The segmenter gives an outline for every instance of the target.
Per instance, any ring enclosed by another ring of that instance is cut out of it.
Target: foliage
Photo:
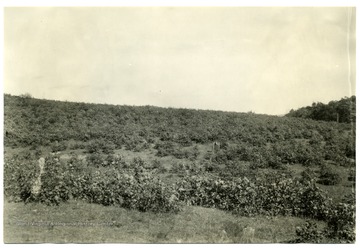
[[[354,231],[355,223],[355,203],[351,204],[347,203],[339,203],[333,208],[332,208],[328,217],[328,226],[327,233],[328,237],[331,237],[340,241],[341,242],[351,243],[355,241],[355,229]]]
[[[180,200],[184,201],[188,204],[193,205],[198,205],[206,207],[213,207],[225,210],[233,211],[242,215],[253,215],[257,214],[274,215],[284,215],[305,216],[313,218],[321,219],[325,218],[330,202],[329,198],[317,187],[313,184],[300,182],[284,175],[279,176],[271,174],[272,181],[267,178],[259,178],[255,181],[251,181],[247,178],[223,179],[209,175],[203,176],[193,176],[184,178],[177,186]]]
[[[136,158],[129,166],[121,157],[113,156],[109,156],[104,160],[100,159],[102,165],[107,165],[99,167],[93,166],[86,161],[73,157],[67,162],[60,161],[59,157],[55,156],[50,156],[45,158],[45,167],[44,172],[41,177],[41,189],[39,195],[32,195],[31,190],[33,183],[38,175],[37,166],[35,162],[26,167],[24,163],[19,163],[20,160],[13,159],[5,163],[5,173],[6,177],[5,186],[5,195],[11,199],[18,201],[37,201],[42,202],[48,205],[57,205],[72,198],[85,200],[94,203],[105,205],[116,205],[127,208],[136,209],[143,211],[165,212],[172,211],[179,211],[180,207],[176,191],[171,187],[164,184],[160,179],[155,177],[147,168],[148,167],[142,159]]]
[[[91,104],[41,100],[34,98],[23,98],[5,94],[4,99],[4,136],[5,146],[20,147],[31,146],[35,147],[52,145],[54,151],[65,149],[68,143],[72,143],[70,148],[81,149],[87,149],[89,153],[112,153],[114,149],[124,148],[134,151],[141,151],[149,149],[153,143],[158,151],[157,155],[161,157],[170,155],[180,159],[196,159],[199,154],[195,144],[208,144],[214,141],[221,141],[220,151],[212,156],[214,162],[221,163],[252,160],[253,167],[276,167],[281,163],[299,163],[307,165],[321,164],[326,159],[346,161],[345,158],[355,158],[355,141],[354,126],[346,123],[328,123],[304,119],[240,113],[200,110],[161,108],[147,106],[141,107],[119,106],[99,104]],[[259,159],[259,153],[264,157]]]
[[[45,167],[44,172],[41,176],[41,182],[42,182],[40,194],[34,199],[49,205],[57,205],[69,199],[69,189],[70,191],[69,185],[66,184],[66,178],[69,174],[67,169],[68,169],[66,164],[60,162],[59,157],[53,156],[45,158]]]
[[[356,106],[356,98],[357,97],[353,96],[349,98],[345,97],[338,101],[332,101],[327,104],[319,103],[313,103],[312,106],[304,107],[300,108],[297,110],[291,110],[286,116],[293,117],[310,118],[316,120],[330,121],[347,122],[345,123],[355,122]]]
[[[297,239],[292,242],[297,243],[323,243],[325,238],[325,237],[324,233],[320,230],[319,229],[316,223],[312,221],[308,221],[302,226],[297,227],[296,231]]]
[[[248,216],[260,215],[275,216],[280,215],[305,217],[325,221],[327,225],[326,231],[320,231],[314,222],[307,222],[306,225],[297,229],[298,238],[293,242],[305,242],[320,243],[326,240],[336,240],[336,242],[354,242],[355,238],[355,202],[349,203],[339,203],[334,205],[331,199],[319,188],[314,184],[313,180],[295,180],[285,174],[278,176],[271,174],[264,177],[258,177],[256,181],[251,181],[245,177],[234,179],[223,179],[212,176],[193,176],[184,178],[178,185],[179,199],[190,205],[197,205],[207,207],[212,207],[233,212],[241,215]]]
[[[63,141],[60,142],[56,141],[55,142],[54,141],[52,145],[51,143],[51,148],[52,152],[56,152],[63,151],[67,149],[67,146],[65,142]]]
[[[305,183],[310,183],[316,180],[316,175],[315,171],[308,167],[303,171],[301,173],[301,180]]]
[[[88,153],[98,153],[102,152],[107,154],[112,153],[114,152],[115,146],[111,141],[109,141],[102,139],[95,139],[97,140],[93,140],[88,143],[87,148]]]
[[[165,142],[157,143],[154,148],[158,150],[157,154],[156,155],[160,157],[162,157],[174,154],[175,152],[176,147],[175,143],[169,141]]]
[[[355,184],[356,178],[356,172],[355,168],[351,168],[349,171],[348,180],[354,182]]]
[[[31,188],[39,172],[36,159],[29,153],[25,152],[27,153],[20,154],[13,157],[4,161],[4,195],[11,201],[19,202],[20,201],[26,202],[30,199],[31,195]]]
[[[335,170],[332,166],[328,165],[325,165],[321,167],[319,181],[318,179],[318,183],[326,185],[335,185],[339,184],[342,180],[342,178],[339,171]]]
[[[333,243],[353,243],[355,240],[355,204],[338,203],[339,204],[331,208],[327,217],[327,225],[324,230],[320,230],[316,223],[312,221],[308,221],[302,226],[297,227],[296,231],[297,237],[293,242],[298,243],[322,243],[326,241]]]

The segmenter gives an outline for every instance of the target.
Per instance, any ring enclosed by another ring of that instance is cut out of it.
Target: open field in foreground
[[[240,217],[224,211],[206,208],[189,206],[177,214],[169,213],[154,213],[148,212],[144,213],[134,210],[129,210],[112,206],[104,206],[75,201],[71,201],[57,206],[48,206],[37,203],[5,203],[4,228],[4,242],[9,243],[33,243],[37,242],[64,243],[184,243],[271,243],[286,242],[295,238],[295,227],[304,224],[306,220],[295,217],[268,217],[262,216],[252,217]],[[254,238],[244,237],[244,230],[247,226],[255,229]]]

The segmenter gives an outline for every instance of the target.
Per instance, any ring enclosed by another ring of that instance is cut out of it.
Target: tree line
[[[302,107],[296,110],[292,110],[285,116],[290,117],[295,117],[306,118],[315,120],[328,121],[334,121],[342,123],[348,123],[355,122],[356,118],[356,97],[354,96],[349,97],[351,98],[345,97],[338,101],[331,101],[327,104],[326,104],[320,102],[314,103],[310,106]]]

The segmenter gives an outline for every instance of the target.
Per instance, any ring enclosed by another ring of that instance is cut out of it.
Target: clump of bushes
[[[15,156],[10,159],[5,159],[4,164],[4,195],[9,201],[20,202],[20,201],[27,202],[31,195],[31,188],[39,172],[39,168],[37,166],[37,161],[33,156]]]
[[[154,159],[151,164],[151,167],[149,168],[156,170],[158,174],[159,173],[166,173],[168,170],[167,169],[162,163],[159,159]]]
[[[69,176],[68,165],[64,163],[61,163],[59,157],[51,156],[45,158],[45,163],[44,172],[41,176],[41,184],[42,182],[40,193],[35,199],[36,200],[44,203],[48,205],[59,205],[60,203],[68,200],[70,195],[69,193],[71,189],[67,182],[67,177]]]
[[[180,200],[189,205],[196,205],[206,207],[211,207],[230,211],[245,216],[263,215],[272,216],[280,215],[305,217],[324,221],[328,224],[325,230],[319,230],[314,222],[309,222],[304,226],[298,228],[297,231],[298,238],[292,242],[302,242],[321,243],[329,240],[334,242],[347,243],[355,242],[355,202],[345,202],[334,204],[331,199],[319,188],[315,184],[313,180],[297,180],[285,175],[278,176],[270,175],[272,180],[261,178],[251,181],[245,177],[236,179],[229,179],[225,180],[214,176],[193,176],[185,178],[177,184]]]
[[[180,207],[176,192],[171,187],[167,187],[158,179],[154,179],[145,171],[140,171],[124,173],[121,173],[113,167],[109,170],[100,170],[91,175],[88,181],[89,187],[85,189],[83,198],[92,203],[96,203],[104,205],[115,205],[131,209],[136,209],[140,211],[167,212],[170,211],[179,211]]]
[[[73,143],[70,143],[69,145],[69,149],[74,150],[81,149],[85,149],[87,145],[86,144],[86,143],[81,141],[77,141]]]
[[[351,168],[349,171],[348,176],[348,180],[355,183],[356,179],[356,170],[355,168]]]
[[[59,141],[61,142],[56,141],[50,145],[52,152],[56,152],[63,151],[67,149],[67,145],[65,141]]]
[[[106,168],[102,166],[101,167],[89,166],[87,161],[73,157],[67,162],[62,161],[56,156],[50,156],[45,158],[45,163],[44,172],[41,177],[41,188],[39,194],[35,196],[31,192],[32,186],[39,173],[37,167],[36,160],[27,163],[23,160],[10,160],[5,162],[5,194],[8,199],[16,201],[35,201],[44,203],[48,205],[58,205],[62,202],[66,202],[71,198],[84,200],[90,202],[105,205],[112,205],[144,211],[164,212],[175,211],[179,211],[181,205],[178,199],[178,195],[174,188],[166,185],[148,170],[145,162],[139,158],[135,159],[132,163],[127,164],[119,157],[107,157],[108,161],[102,161],[101,164],[107,164]]]
[[[320,170],[320,174],[319,178],[318,183],[325,185],[338,185],[342,180],[342,176],[339,171],[334,169],[332,166],[328,165],[323,165]]]
[[[303,182],[307,182],[310,183],[316,180],[317,177],[315,171],[312,169],[308,167],[303,171],[301,173],[301,179]]]
[[[297,227],[296,232],[297,238],[292,242],[297,243],[353,243],[356,237],[355,234],[355,204],[340,203],[335,206],[331,208],[327,215],[327,226],[320,230],[318,226],[315,222],[311,221],[307,221],[304,225]]]
[[[102,139],[91,140],[87,145],[87,152],[91,154],[94,153],[101,153],[110,154],[114,152],[115,147],[116,147],[114,143],[110,141]]]
[[[164,142],[160,142],[156,144],[155,144],[154,148],[157,149],[157,156],[162,157],[168,156],[174,154],[176,149],[175,143],[174,143],[170,141],[166,141]]]
[[[329,202],[328,198],[323,191],[313,184],[303,183],[283,175],[277,176],[272,176],[273,180],[259,179],[252,181],[246,178],[226,179],[206,175],[204,176],[196,176],[186,177],[177,185],[180,199],[191,205],[198,205],[206,207],[213,207],[225,210],[233,211],[239,214],[249,216],[257,214],[274,215],[284,215],[305,216],[313,218],[321,219],[325,216]]]
[[[297,238],[290,243],[324,243],[325,241],[325,236],[323,231],[319,229],[318,225],[313,221],[307,221],[305,224],[296,228],[296,232]]]

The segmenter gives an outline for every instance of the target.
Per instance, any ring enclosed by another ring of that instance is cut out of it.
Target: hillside
[[[170,146],[184,147],[196,144],[204,144],[215,141],[222,142],[224,146],[231,143],[248,147],[273,147],[290,145],[304,145],[299,140],[315,141],[304,147],[310,152],[323,153],[315,156],[320,159],[325,159],[329,152],[330,147],[339,150],[336,155],[344,157],[354,157],[354,144],[350,134],[353,126],[345,124],[318,122],[312,120],[251,114],[200,110],[161,108],[148,106],[138,107],[76,103],[44,100],[5,95],[4,117],[5,121],[5,146],[52,146],[56,149],[55,145],[63,144],[66,140],[81,146],[99,143],[112,149],[118,149],[122,147],[131,150],[139,150],[144,149],[151,144],[157,145],[159,151],[165,144]]]
[[[168,213],[167,221],[192,206],[197,207],[213,208],[247,218],[254,218],[261,223],[265,216],[299,217],[302,222],[309,219],[313,221],[300,228],[296,233],[281,234],[282,237],[299,236],[294,242],[354,242],[354,196],[355,174],[355,131],[350,123],[327,122],[301,118],[285,117],[219,111],[165,108],[146,106],[141,107],[78,103],[43,100],[27,97],[4,95],[4,136],[5,144],[4,179],[5,199],[10,202],[34,203],[34,208],[44,204],[50,219],[53,208],[66,202],[80,204],[86,209],[92,204],[115,206],[140,212]],[[170,241],[160,235],[157,241],[162,242]],[[244,242],[245,238],[241,236],[235,239]],[[41,182],[38,188],[34,190],[37,181]],[[19,231],[19,239],[25,235]],[[262,235],[259,229],[256,238]],[[27,211],[20,206],[19,211]],[[82,207],[78,207],[80,216]],[[309,232],[319,236],[311,236]]]

